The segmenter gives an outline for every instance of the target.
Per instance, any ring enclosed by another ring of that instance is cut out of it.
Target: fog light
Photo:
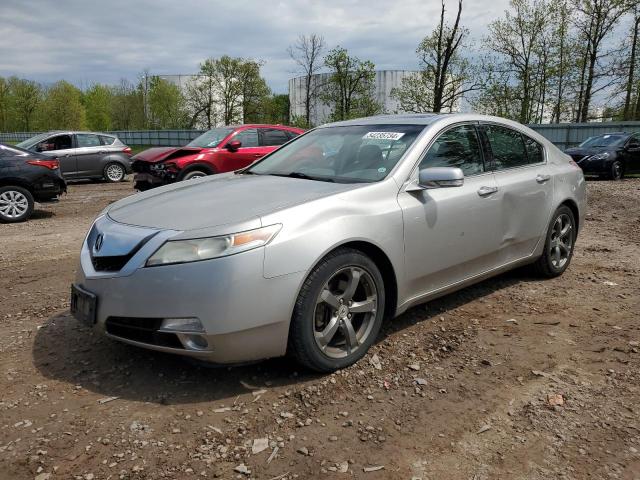
[[[162,330],[185,332],[204,332],[204,329],[199,319],[195,318],[168,318],[163,320],[161,327],[161,331]]]
[[[184,342],[188,348],[199,350],[203,350],[207,348],[208,344],[207,339],[200,335],[184,335]]]

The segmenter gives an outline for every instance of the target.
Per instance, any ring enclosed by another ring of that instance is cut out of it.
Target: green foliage
[[[326,104],[332,107],[331,120],[336,121],[374,115],[382,112],[382,107],[374,97],[375,65],[370,61],[364,61],[349,55],[346,49],[339,46],[329,51],[324,61],[326,67],[332,72],[329,80],[322,90],[320,97]]]
[[[112,127],[112,121],[111,117],[113,96],[112,91],[109,87],[99,84],[95,84],[84,93],[83,100],[86,113],[86,124],[88,129],[96,131],[109,131]]]
[[[179,88],[173,84],[156,76],[151,78],[148,96],[149,115],[148,124],[153,129],[176,129],[185,128],[187,121],[187,116],[184,107],[184,101],[183,96]]]
[[[82,103],[82,92],[76,87],[65,81],[59,81],[46,91],[44,100],[42,104],[42,111],[40,121],[42,129],[46,130],[59,129],[84,129],[86,125],[84,105]]]

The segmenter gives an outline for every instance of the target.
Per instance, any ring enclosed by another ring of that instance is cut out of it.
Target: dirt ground
[[[379,341],[358,365],[329,376],[312,375],[285,358],[237,368],[205,368],[172,356],[129,347],[92,334],[68,315],[68,294],[82,240],[93,217],[110,202],[133,192],[131,184],[74,184],[59,204],[39,208],[30,222],[0,227],[0,479],[97,479],[220,478],[290,479],[294,478],[431,479],[640,479],[640,178],[619,182],[589,181],[589,213],[570,269],[559,279],[541,281],[522,271],[508,273],[412,310],[386,325]]]

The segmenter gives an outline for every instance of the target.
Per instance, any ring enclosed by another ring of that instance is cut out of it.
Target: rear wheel
[[[14,223],[27,220],[33,212],[34,206],[34,199],[31,193],[27,190],[21,187],[13,186],[0,187],[0,222],[7,223]]]
[[[195,169],[197,170],[192,170],[188,172],[182,176],[181,180],[191,180],[204,177],[208,175],[208,173],[202,170],[199,170]]]
[[[620,161],[616,160],[611,164],[610,168],[609,177],[610,179],[615,181],[620,180],[622,179],[624,175],[624,171],[622,163]]]
[[[123,181],[126,175],[125,168],[121,164],[113,162],[105,166],[103,176],[106,181],[113,183],[117,183]]]
[[[533,265],[535,272],[544,277],[551,278],[561,275],[568,267],[572,258],[576,236],[575,218],[573,212],[567,206],[563,205],[557,209],[553,216],[550,224],[547,233],[543,254]]]
[[[384,316],[385,294],[383,278],[378,268],[372,260],[357,250],[347,249],[340,249],[325,257],[314,269],[307,278],[298,297],[295,307],[290,331],[289,350],[301,364],[313,370],[324,372],[329,372],[352,365],[364,356],[377,337]]]

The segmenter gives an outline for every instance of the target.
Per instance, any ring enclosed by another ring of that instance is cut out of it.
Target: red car
[[[198,137],[184,147],[159,147],[146,150],[132,157],[132,168],[135,173],[135,188],[142,191],[169,183],[237,170],[245,167],[304,132],[302,129],[279,125],[250,124],[252,125],[231,126],[211,129]]]

